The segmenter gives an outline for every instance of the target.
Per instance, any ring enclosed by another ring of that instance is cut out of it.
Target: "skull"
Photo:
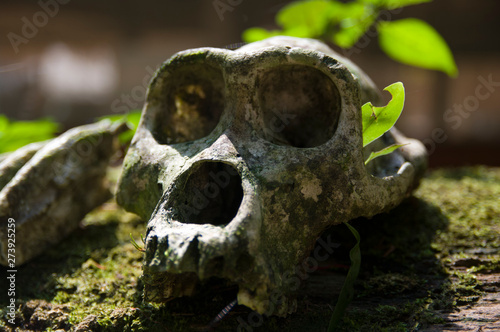
[[[275,37],[234,50],[203,48],[184,51],[176,54],[159,69],[149,88],[140,124],[126,156],[117,194],[118,203],[148,220],[144,274],[146,300],[161,301],[176,297],[192,295],[198,285],[213,277],[226,279],[238,286],[238,302],[262,313],[284,315],[294,310],[294,292],[297,287],[288,281],[296,266],[308,256],[318,237],[326,228],[361,216],[369,217],[392,208],[411,192],[425,168],[426,156],[423,145],[394,131],[387,133],[364,149],[362,145],[361,104],[367,101],[378,102],[379,95],[371,80],[357,67],[318,41],[287,37]],[[378,150],[396,142],[409,144],[392,154],[379,158],[365,166],[364,161],[372,150]],[[271,298],[280,295],[279,302]]]

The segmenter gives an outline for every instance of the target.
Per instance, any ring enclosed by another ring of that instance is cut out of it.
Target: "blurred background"
[[[92,122],[100,115],[125,113],[129,110],[142,108],[147,86],[156,68],[177,51],[204,46],[227,47],[240,43],[242,31],[251,27],[275,28],[274,18],[279,9],[291,1],[266,0],[217,0],[159,1],[147,0],[140,2],[81,0],[2,0],[0,8],[0,113],[14,120],[29,120],[48,116],[63,124],[64,129]],[[391,60],[379,49],[376,36],[364,38],[350,51],[339,51],[352,59],[382,88],[396,81],[404,82],[406,89],[406,107],[396,126],[408,136],[421,139],[429,149],[431,167],[470,165],[482,164],[500,166],[500,19],[500,0],[435,0],[430,3],[407,7],[391,19],[418,17],[430,23],[445,39],[453,52],[459,71],[458,78],[450,78],[442,73],[403,65]],[[216,10],[222,5],[226,11]]]

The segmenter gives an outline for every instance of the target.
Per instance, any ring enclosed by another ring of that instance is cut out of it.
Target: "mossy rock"
[[[481,326],[491,329],[500,329],[498,317],[500,286],[500,169],[477,167],[433,171],[424,179],[415,194],[389,213],[377,216],[369,220],[361,219],[351,222],[361,235],[362,267],[355,289],[356,295],[341,325],[341,331],[403,331],[426,330],[432,331],[477,329]],[[8,322],[8,296],[0,296],[0,305],[3,309],[0,322],[0,331],[48,330],[89,331],[203,331],[224,307],[235,299],[236,290],[234,286],[215,280],[191,298],[182,298],[163,304],[143,304],[141,296],[143,288],[141,280],[143,253],[135,248],[129,236],[141,245],[140,234],[145,232],[145,221],[123,211],[112,201],[87,215],[79,229],[63,242],[18,269],[16,275],[16,326]],[[217,331],[307,331],[326,331],[335,301],[349,264],[348,253],[355,241],[346,227],[341,225],[330,229],[323,235],[338,243],[338,247],[328,260],[302,278],[303,284],[297,312],[287,318],[262,318],[243,306],[237,306],[212,330]],[[4,272],[0,286],[5,295],[9,286]]]

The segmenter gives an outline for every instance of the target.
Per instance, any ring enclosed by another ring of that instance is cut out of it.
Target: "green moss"
[[[428,178],[424,180],[424,185],[418,190],[417,194],[436,204],[450,220],[449,226],[446,232],[439,232],[435,244],[435,248],[445,254],[449,254],[458,249],[475,248],[499,248],[500,244],[498,216],[500,212],[500,171],[496,169],[490,169],[483,167],[435,172]]]
[[[403,330],[412,330],[433,324],[442,323],[443,318],[436,314],[437,310],[451,310],[477,302],[483,294],[480,283],[476,277],[477,272],[494,273],[498,271],[500,225],[497,218],[500,213],[500,170],[481,167],[435,171],[423,180],[414,197],[404,202],[389,214],[377,216],[370,221],[364,220],[357,221],[364,243],[363,260],[371,263],[364,264],[365,270],[363,289],[359,294],[358,302],[363,303],[364,298],[383,297],[389,304],[404,298],[418,298],[405,306],[404,310],[396,310],[399,316],[392,325],[391,321],[396,313],[376,314],[377,322],[369,329],[377,331],[397,331],[404,322]],[[359,315],[354,311],[347,315],[345,322],[353,330],[365,331],[375,310],[359,310]]]
[[[500,169],[478,168],[434,171],[423,180],[414,197],[408,199],[390,213],[377,216],[370,220],[362,219],[351,222],[361,233],[362,255],[362,269],[356,287],[356,298],[349,307],[341,331],[409,331],[443,323],[442,311],[456,310],[463,306],[473,305],[485,294],[478,275],[499,273],[500,226],[497,219],[500,214]],[[81,228],[60,244],[18,269],[16,284],[18,309],[16,315],[19,328],[28,329],[32,310],[26,309],[33,300],[46,301],[48,305],[68,307],[64,321],[48,320],[46,330],[69,329],[92,315],[96,316],[96,323],[104,331],[195,331],[205,328],[221,310],[235,298],[236,288],[218,282],[191,298],[183,298],[163,304],[147,304],[142,302],[143,284],[141,278],[143,253],[134,248],[129,234],[138,242],[147,227],[145,221],[125,212],[111,202],[87,215]],[[297,313],[287,318],[265,318],[262,322],[245,307],[237,305],[218,327],[216,331],[233,331],[243,322],[256,331],[325,331],[328,323],[336,296],[317,298],[303,295],[299,298]],[[340,246],[332,258],[332,265],[348,265],[348,252],[354,243],[352,237],[343,226],[335,226],[327,232]],[[326,280],[344,269],[332,268],[311,275]],[[10,325],[6,322],[4,309],[0,321],[0,329],[10,331]],[[1,296],[0,304],[3,309],[7,306],[7,297]],[[6,289],[6,278],[2,277],[0,287]]]

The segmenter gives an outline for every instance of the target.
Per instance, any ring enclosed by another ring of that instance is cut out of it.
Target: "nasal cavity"
[[[220,162],[203,162],[196,167],[189,176],[180,199],[177,203],[178,217],[179,221],[184,223],[203,224],[210,224],[220,226],[228,224],[236,215],[242,202],[243,196],[242,181],[237,170],[233,166]]]

